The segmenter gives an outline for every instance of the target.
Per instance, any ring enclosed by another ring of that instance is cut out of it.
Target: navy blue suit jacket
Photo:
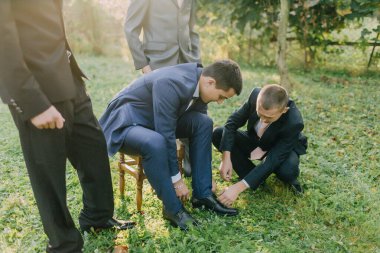
[[[248,100],[244,103],[242,107],[235,111],[226,122],[220,146],[220,151],[231,151],[234,144],[236,130],[243,126],[248,122],[247,127],[247,131],[254,148],[258,147],[267,152],[265,161],[259,165],[246,176],[251,179],[247,183],[254,188],[262,182],[283,162],[287,159],[291,151],[295,151],[299,155],[305,154],[307,146],[307,138],[300,132],[304,129],[303,119],[301,114],[293,101],[289,100],[288,104],[289,110],[285,113],[276,121],[271,124],[264,133],[261,138],[258,137],[254,127],[259,118],[256,111],[256,103],[260,88],[255,88],[252,92]]]
[[[109,104],[106,110],[99,121],[103,129],[106,138],[109,155],[113,155],[120,150],[128,127],[139,125],[155,131],[161,134],[167,141],[170,172],[174,175],[178,172],[178,165],[176,153],[176,135],[175,135],[178,118],[185,112],[189,104],[192,99],[200,77],[202,70],[201,66],[196,63],[188,63],[174,66],[166,67],[156,70],[137,79],[115,96]],[[207,113],[207,104],[198,102],[189,110],[195,110],[203,113]]]

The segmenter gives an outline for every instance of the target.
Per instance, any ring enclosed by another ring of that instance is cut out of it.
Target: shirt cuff
[[[177,175],[176,173],[176,175],[171,177],[172,181],[173,184],[177,182],[181,179],[181,174],[179,171]]]
[[[249,189],[250,187],[250,185],[243,179],[240,181],[243,182]]]

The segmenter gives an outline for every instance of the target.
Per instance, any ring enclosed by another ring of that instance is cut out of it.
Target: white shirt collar
[[[199,81],[198,83],[195,90],[193,94],[193,98],[199,98],[200,93],[199,92]]]

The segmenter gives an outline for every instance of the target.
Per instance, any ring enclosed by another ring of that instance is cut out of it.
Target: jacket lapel
[[[262,143],[265,143],[268,138],[268,136],[274,136],[274,133],[276,133],[281,125],[280,120],[276,120],[278,121],[274,122],[268,126],[268,127],[265,131],[260,139],[261,144]]]

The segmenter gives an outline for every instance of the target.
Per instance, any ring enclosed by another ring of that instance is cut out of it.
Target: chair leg
[[[121,168],[119,171],[119,189],[121,198],[124,198],[125,186],[125,173]]]
[[[143,168],[141,163],[141,159],[139,159],[138,164],[138,177],[136,181],[136,199],[137,211],[140,212],[141,212],[142,206],[142,202],[143,196],[142,198],[143,183],[145,175],[144,176]]]
[[[119,164],[118,162],[119,170],[119,189],[121,198],[125,197],[124,196],[125,186],[125,172],[122,167],[122,163],[123,164],[125,163],[124,154],[121,154],[120,152]]]

